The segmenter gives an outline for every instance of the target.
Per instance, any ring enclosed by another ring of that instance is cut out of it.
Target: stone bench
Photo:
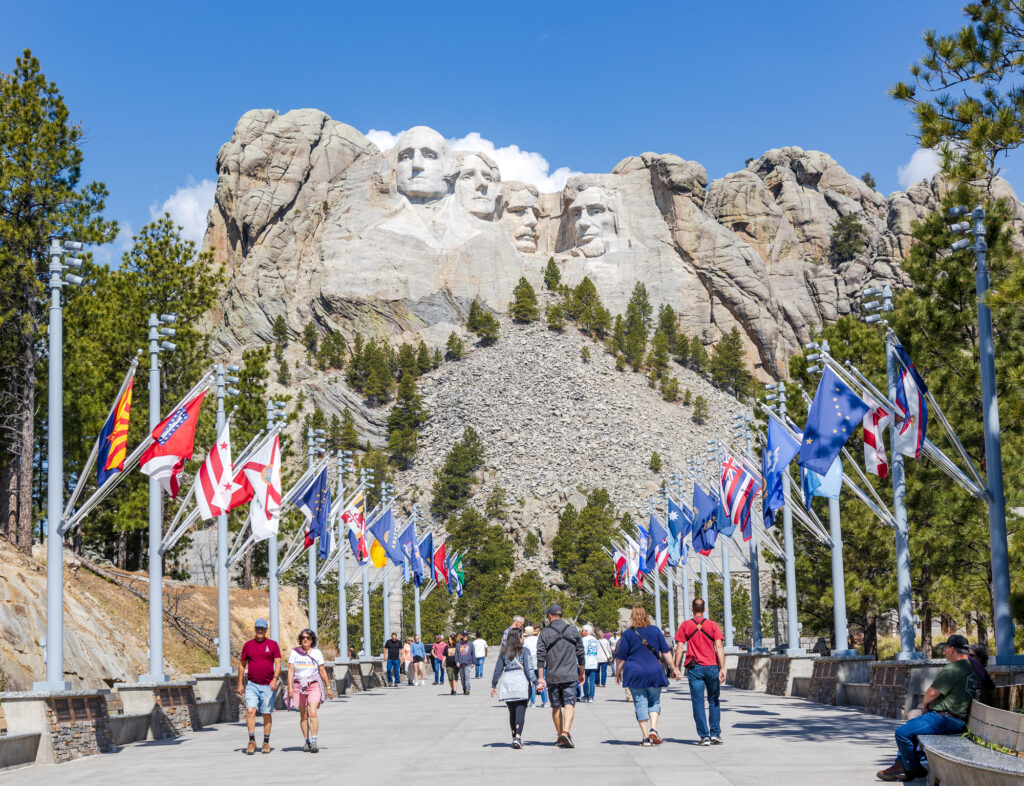
[[[222,713],[223,702],[219,700],[209,700],[205,701],[197,701],[196,704],[202,728],[220,722]]]
[[[847,701],[850,706],[866,707],[871,687],[871,683],[854,683],[844,683]]]
[[[921,735],[919,740],[927,756],[929,767],[929,783],[934,786],[1017,786],[1024,781],[1024,759],[1019,757],[1024,748],[1024,714],[997,709],[975,701],[972,706],[967,729],[976,737],[988,742],[1014,751],[1017,755],[997,751],[976,743],[967,737],[956,735]]]
[[[27,765],[35,763],[42,734],[38,733],[11,734],[7,733],[0,735],[0,770],[7,768]]]
[[[115,745],[120,746],[136,742],[145,741],[155,736],[153,732],[153,713],[126,714],[115,715],[110,717],[111,734]]]

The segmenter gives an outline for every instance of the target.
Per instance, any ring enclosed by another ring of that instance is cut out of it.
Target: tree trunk
[[[253,589],[253,559],[252,555],[253,549],[249,547],[246,552],[243,562],[243,587],[248,590]]]
[[[930,569],[926,564],[921,571],[921,587],[919,593],[920,600],[919,613],[921,628],[921,645],[926,658],[931,658],[932,648],[932,608],[930,600]]]
[[[15,545],[26,554],[31,554],[34,528],[34,519],[32,506],[33,476],[35,445],[35,424],[34,420],[35,392],[34,354],[31,345],[22,354],[22,362],[26,364],[19,405],[21,422],[18,450],[17,483],[17,530]]]
[[[8,460],[4,460],[0,467],[0,536],[13,541],[16,517],[16,511],[11,510],[11,501],[17,498],[14,489],[14,474]],[[2,448],[5,452],[9,450],[9,446],[5,445]]]
[[[125,570],[127,562],[127,532],[123,530],[118,532],[117,536],[116,551],[116,564],[119,569]]]
[[[877,656],[877,617],[872,614],[867,614],[867,622],[864,628],[864,654]]]
[[[989,645],[988,637],[988,633],[986,625],[985,616],[980,612],[976,612],[977,634],[978,643],[988,649]]]

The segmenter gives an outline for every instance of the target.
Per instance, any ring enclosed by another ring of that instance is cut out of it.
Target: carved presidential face
[[[485,220],[493,220],[499,187],[499,176],[497,167],[479,153],[467,153],[462,155],[459,175],[456,181],[455,192],[458,202],[471,214]]]
[[[611,196],[601,187],[589,187],[580,192],[569,208],[569,216],[574,229],[577,249],[586,257],[595,257],[603,255],[606,251],[608,242],[617,238],[617,223]]]
[[[524,253],[536,253],[538,246],[538,236],[537,227],[539,218],[538,197],[537,192],[526,185],[509,189],[503,192],[500,222],[511,238],[516,249]]]
[[[432,129],[422,126],[417,126],[407,131],[400,136],[396,145],[396,186],[398,191],[414,203],[427,203],[440,200],[451,191],[451,180],[457,171],[457,164],[454,155],[441,135]]]

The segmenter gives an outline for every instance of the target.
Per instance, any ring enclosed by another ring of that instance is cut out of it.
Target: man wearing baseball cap
[[[876,773],[880,781],[909,781],[925,777],[928,773],[921,765],[921,752],[917,747],[919,735],[934,734],[961,734],[966,726],[972,700],[977,690],[977,680],[974,668],[969,661],[969,644],[965,636],[951,635],[945,644],[945,659],[950,662],[941,670],[925,693],[920,708],[920,715],[911,719],[895,730],[895,736],[899,754],[893,766]]]
[[[556,746],[562,748],[574,748],[574,742],[571,736],[571,728],[574,717],[574,707],[577,697],[577,684],[583,680],[585,658],[582,640],[576,626],[567,624],[562,618],[563,614],[562,605],[552,604],[547,611],[548,625],[539,634],[537,646],[538,691],[549,690],[553,721],[557,734]]]
[[[251,756],[256,752],[255,733],[255,717],[258,709],[263,718],[263,737],[262,754],[270,753],[271,749],[269,744],[275,693],[277,689],[281,667],[281,652],[277,642],[267,637],[268,621],[261,617],[254,621],[254,638],[244,644],[241,652],[238,673],[238,695],[244,698],[246,706],[246,720],[249,738],[246,754]],[[243,676],[248,665],[248,682],[243,686]]]

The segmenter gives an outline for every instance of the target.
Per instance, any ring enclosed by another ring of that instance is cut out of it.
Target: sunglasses
[[[253,629],[257,632],[266,632],[267,628],[263,627],[256,627]]]
[[[308,636],[302,636],[298,638],[301,641],[312,641],[312,637]]]

